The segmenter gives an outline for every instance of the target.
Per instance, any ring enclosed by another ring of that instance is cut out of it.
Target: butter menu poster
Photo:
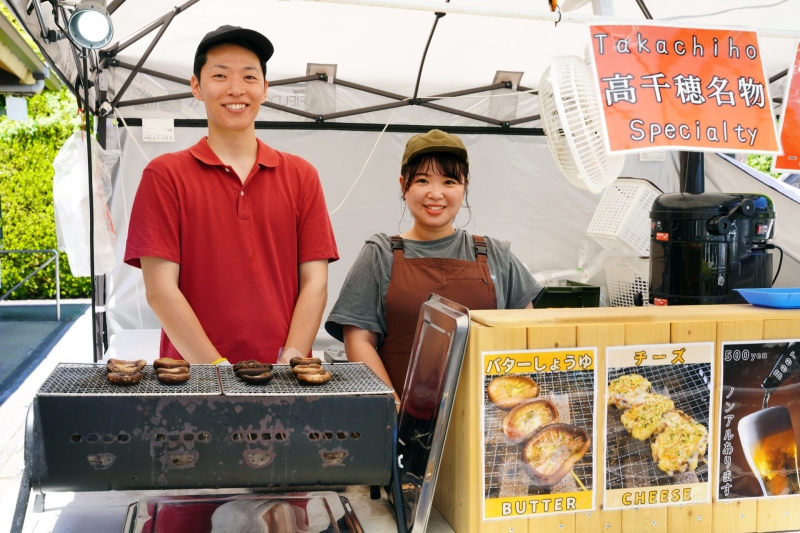
[[[483,406],[481,419],[483,490],[483,520],[544,516],[594,509],[595,457],[594,451],[597,404],[595,374],[596,348],[583,348],[490,352],[482,352],[482,390]]]
[[[722,344],[722,385],[720,389],[720,435],[717,445],[720,466],[717,487],[719,500],[767,497],[782,497],[800,494],[797,461],[797,444],[800,440],[800,353],[800,339],[743,342],[728,342]]]
[[[714,342],[609,347],[606,351],[607,374],[605,412],[605,473],[604,509],[626,509],[707,502],[711,501],[711,471],[707,454],[709,443],[713,382]]]

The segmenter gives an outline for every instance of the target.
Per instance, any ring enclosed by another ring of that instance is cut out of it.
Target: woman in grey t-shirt
[[[466,197],[469,180],[469,161],[466,148],[459,137],[437,130],[409,138],[403,157],[399,182],[406,206],[414,221],[412,228],[397,237],[378,233],[367,240],[344,282],[340,295],[325,324],[326,330],[334,337],[344,342],[348,360],[364,362],[399,394],[403,388],[420,307],[432,292],[472,309],[532,308],[531,302],[541,289],[525,266],[511,253],[509,243],[486,237],[473,236],[454,227],[453,222]]]

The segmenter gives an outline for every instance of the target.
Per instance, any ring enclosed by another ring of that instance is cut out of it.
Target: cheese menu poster
[[[607,373],[605,412],[605,474],[604,509],[622,509],[709,502],[711,474],[707,452],[709,443],[713,382],[712,365],[714,354],[714,343],[669,344],[610,347],[606,350]]]
[[[518,351],[482,352],[482,388],[483,406],[481,422],[483,487],[483,520],[542,516],[593,509],[595,474],[594,453],[596,409],[595,364],[596,348],[574,348]]]
[[[780,497],[800,494],[797,461],[797,445],[800,437],[800,340],[773,341],[736,342],[724,343],[722,347],[722,385],[720,389],[720,435],[717,446],[720,467],[717,488],[719,500],[765,497]]]

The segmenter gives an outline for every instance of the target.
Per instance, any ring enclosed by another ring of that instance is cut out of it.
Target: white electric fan
[[[598,193],[614,181],[621,173],[625,160],[624,155],[611,155],[607,153],[602,127],[600,102],[595,90],[592,69],[578,56],[561,56],[554,59],[541,78],[539,92],[541,118],[550,150],[563,175],[575,186]]]

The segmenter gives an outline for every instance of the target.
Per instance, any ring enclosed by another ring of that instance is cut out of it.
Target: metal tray
[[[293,530],[308,533],[319,533],[332,531],[344,533],[363,533],[363,529],[348,500],[333,492],[305,492],[261,494],[159,496],[145,498],[129,507],[122,533],[212,533],[219,530],[230,531],[242,528],[249,530],[255,527],[267,529],[265,514],[275,505],[286,504],[291,506],[296,524]]]

